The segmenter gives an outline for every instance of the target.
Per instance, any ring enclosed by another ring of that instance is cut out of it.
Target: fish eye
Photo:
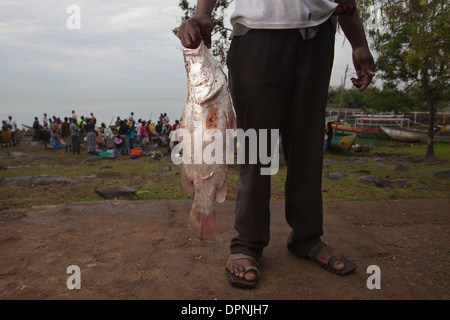
[[[185,67],[188,71],[190,68],[190,63],[191,62],[187,61],[185,63]]]

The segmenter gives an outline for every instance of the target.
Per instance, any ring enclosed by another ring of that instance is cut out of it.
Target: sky
[[[178,6],[178,0],[129,0],[125,1],[109,0],[45,0],[37,1],[1,0],[0,5],[0,119],[3,120],[10,113],[17,114],[16,118],[23,114],[30,116],[31,112],[39,114],[46,111],[40,109],[47,101],[61,101],[70,102],[75,105],[84,101],[148,101],[169,100],[186,101],[187,85],[181,45],[177,37],[172,33],[172,29],[180,24],[181,10]],[[349,78],[353,69],[351,59],[351,51],[348,44],[340,34],[336,36],[335,62],[331,82],[332,86],[340,86],[347,63],[350,69],[350,74],[346,82],[346,88],[351,82]],[[70,9],[74,4],[79,10],[79,17],[76,12]],[[232,5],[229,14],[233,11]]]

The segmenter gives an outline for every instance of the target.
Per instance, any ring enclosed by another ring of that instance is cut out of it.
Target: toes
[[[241,278],[245,278],[246,280],[251,281],[256,280],[257,276],[256,272],[252,271],[248,271],[246,274],[246,271],[247,267],[255,265],[254,264],[251,260],[243,259],[237,259],[239,260],[228,261],[227,265],[226,266],[229,272]]]
[[[336,260],[335,262],[334,260],[333,267],[334,269],[339,270],[343,270],[345,265],[344,266],[344,261],[340,260]]]
[[[257,277],[257,276],[256,272],[252,271],[248,271],[245,275],[245,279],[248,281],[255,281]]]
[[[320,251],[317,257],[317,259],[321,262],[326,264],[332,256],[336,257],[336,259],[333,263],[333,268],[337,270],[343,270],[345,266],[344,264],[343,257],[342,253],[337,249],[329,247],[326,247]]]

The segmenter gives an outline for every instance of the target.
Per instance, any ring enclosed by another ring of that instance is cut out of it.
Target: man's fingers
[[[196,23],[191,20],[185,20],[181,25],[178,30],[177,35],[181,42],[184,47],[187,48],[194,49],[198,47],[201,41],[200,28]]]
[[[200,30],[202,38],[207,48],[211,48],[212,41],[211,38],[213,36],[211,36],[213,28],[212,22],[210,26],[209,24],[205,26]]]
[[[198,48],[203,38],[206,47],[211,48],[211,35],[213,28],[212,22],[206,22],[197,18],[191,18],[184,21],[181,25],[177,33],[177,35],[181,42],[184,47],[192,49]]]

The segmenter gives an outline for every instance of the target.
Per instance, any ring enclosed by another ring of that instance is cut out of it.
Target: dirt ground
[[[191,201],[177,200],[142,201],[113,200],[93,202],[80,202],[59,206],[35,207],[25,211],[6,210],[0,211],[0,299],[5,300],[79,300],[131,300],[324,300],[342,299],[347,300],[446,300],[450,298],[448,261],[450,249],[448,241],[450,199],[435,200],[412,200],[324,204],[324,241],[342,249],[347,257],[357,264],[358,268],[354,274],[341,277],[328,272],[309,260],[295,257],[288,252],[285,246],[289,228],[284,219],[284,202],[272,202],[271,242],[264,252],[260,267],[261,277],[256,289],[250,290],[233,288],[227,281],[224,270],[228,254],[228,242],[234,234],[233,223],[234,201],[226,201],[216,207],[217,233],[209,239],[200,241],[191,234],[186,224]],[[66,272],[71,264],[80,267],[81,289],[68,290],[67,279],[72,275]],[[380,268],[380,289],[368,289],[367,280],[373,274],[366,269],[373,264]]]

